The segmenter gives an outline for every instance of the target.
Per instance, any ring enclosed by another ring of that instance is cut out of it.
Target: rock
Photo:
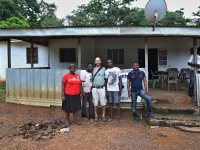
[[[180,126],[176,126],[177,129],[179,129],[183,131],[196,133],[200,133],[200,127],[190,127]]]

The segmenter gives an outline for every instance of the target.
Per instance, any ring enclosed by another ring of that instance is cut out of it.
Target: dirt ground
[[[88,149],[86,150],[94,149],[92,150],[109,149],[122,150],[145,149],[155,149],[170,150],[174,149],[181,150],[185,149],[198,150],[200,146],[200,134],[194,133],[185,132],[172,128],[152,128],[147,125],[143,119],[137,124],[133,123],[131,114],[129,110],[123,111],[124,124],[120,123],[116,119],[112,122],[108,122],[104,123],[100,121],[96,123],[87,121],[88,120],[82,120],[82,125],[78,126],[78,125],[73,124],[69,126],[70,131],[67,133],[62,133],[56,132],[54,137],[52,139],[48,139],[36,141],[29,138],[24,139],[23,137],[19,135],[19,127],[28,122],[33,121],[37,123],[50,121],[57,118],[63,119],[64,113],[60,107],[53,107],[49,108],[30,106],[21,105],[4,103],[0,103],[0,150],[11,150],[15,149],[22,150],[42,149],[46,150],[53,150],[57,149],[62,150],[74,150],[79,149],[83,150]]]

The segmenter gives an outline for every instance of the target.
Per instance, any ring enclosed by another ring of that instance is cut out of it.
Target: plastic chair
[[[167,70],[168,74],[168,90],[169,92],[169,88],[170,84],[175,84],[176,91],[177,90],[178,76],[178,69],[176,68],[171,68]]]
[[[154,74],[154,73],[151,69],[150,71],[152,78],[152,88],[156,88],[154,87],[160,82],[161,78],[161,76],[156,74]]]

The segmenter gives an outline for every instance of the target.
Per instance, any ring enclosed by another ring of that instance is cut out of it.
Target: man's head
[[[74,64],[72,64],[69,66],[69,70],[71,74],[75,74],[75,71],[76,69]]]
[[[139,70],[139,66],[140,68],[139,63],[135,62],[134,62],[133,64],[133,68],[135,71]]]
[[[101,66],[101,59],[98,57],[96,57],[95,60],[95,65],[97,66]]]
[[[108,58],[107,63],[108,68],[112,68],[113,67],[113,63],[112,59],[109,59]]]
[[[90,62],[87,66],[87,70],[88,72],[92,72],[93,68],[93,64],[91,63]]]

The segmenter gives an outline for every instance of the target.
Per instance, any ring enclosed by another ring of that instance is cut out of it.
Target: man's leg
[[[112,121],[113,119],[113,97],[114,99],[113,92],[112,91],[108,91],[108,99],[110,112],[110,116],[109,120]]]
[[[68,127],[69,125],[69,121],[70,113],[68,112],[66,112],[65,117],[66,119],[66,123],[65,123]]]
[[[153,116],[152,111],[152,98],[143,91],[145,90],[141,90],[140,92],[139,90],[139,96],[145,100],[147,104],[146,116],[148,117],[152,117]]]
[[[116,103],[118,115],[120,123],[121,122],[122,122],[121,108],[120,105],[120,98],[119,91],[114,91],[113,94],[113,101],[115,105]]]
[[[96,88],[93,88],[92,91],[92,95],[94,107],[94,113],[95,117],[94,121],[97,122],[98,120],[98,113],[97,113],[99,98],[99,94]]]
[[[102,118],[103,122],[107,121],[105,116],[106,110],[106,104],[107,102],[106,97],[105,86],[104,88],[98,89],[100,101],[102,108]]]
[[[137,104],[136,99],[137,101],[137,94],[139,93],[135,92],[131,92],[132,105],[131,108],[133,114],[134,120],[135,122],[139,122],[139,118],[137,112]]]
[[[87,93],[84,93],[83,99],[82,102],[82,111],[81,116],[84,118],[86,118],[86,107],[87,97]]]
[[[189,97],[193,97],[194,95],[194,72],[195,71],[191,70],[190,75],[190,82],[188,91],[188,95]]]
[[[88,93],[89,109],[89,117],[90,119],[94,119],[95,115],[94,117],[94,105],[92,99],[92,93]]]

